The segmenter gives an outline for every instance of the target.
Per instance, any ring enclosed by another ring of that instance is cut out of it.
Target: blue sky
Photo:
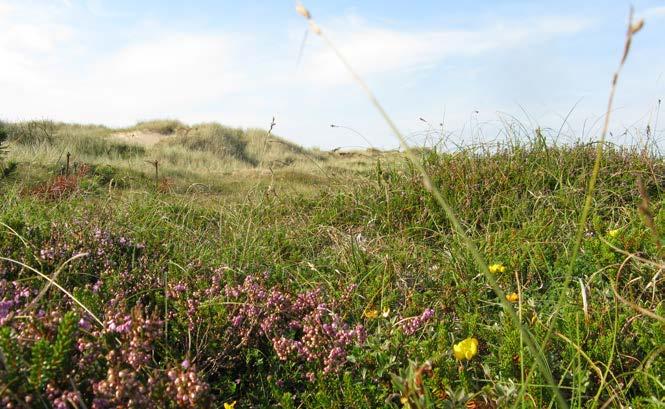
[[[153,118],[177,118],[189,123],[215,121],[234,126],[266,128],[275,114],[278,134],[305,145],[325,148],[367,146],[368,142],[344,128],[330,128],[331,122],[359,131],[373,146],[387,148],[397,146],[393,136],[340,63],[317,37],[309,34],[299,66],[296,61],[306,25],[290,1],[241,1],[0,0],[0,118],[7,120],[40,118],[121,126]],[[421,143],[425,131],[443,121],[452,141],[494,140],[505,121],[514,116],[528,127],[540,126],[558,130],[568,112],[576,106],[561,134],[566,138],[594,139],[598,136],[599,120],[605,109],[610,80],[621,53],[629,2],[621,0],[536,2],[532,1],[338,1],[311,1],[304,2],[316,20],[370,85],[404,133]],[[665,1],[635,0],[636,14],[646,18],[646,28],[638,34],[618,91],[612,126],[616,142],[636,142],[641,129],[656,122],[657,103],[665,94]]]

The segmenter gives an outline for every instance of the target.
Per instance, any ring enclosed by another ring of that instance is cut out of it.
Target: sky
[[[121,127],[156,118],[175,118],[189,124],[215,121],[229,126],[267,128],[275,116],[275,133],[306,146],[328,149],[339,147],[395,148],[397,140],[345,68],[318,35],[305,35],[308,26],[291,1],[163,0],[0,0],[0,120],[47,119]],[[388,0],[333,1],[303,1],[321,28],[371,88],[399,128],[417,145],[441,125],[453,145],[505,138],[505,129],[518,122],[528,129],[544,127],[562,139],[598,139],[612,77],[622,53],[630,2],[621,0],[555,1],[392,1]],[[665,0],[633,0],[636,16],[645,18],[645,26],[635,39],[631,53],[620,80],[611,122],[612,140],[623,143],[639,143],[647,124],[660,136],[659,103],[665,92]]]

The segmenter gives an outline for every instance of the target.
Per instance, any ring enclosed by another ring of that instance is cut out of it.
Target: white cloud
[[[232,67],[234,51],[232,38],[219,34],[173,34],[128,46],[98,60],[91,68],[91,75],[84,80],[105,98],[105,103],[117,106],[123,106],[123,110],[128,112],[138,112],[149,109],[157,112],[161,109],[174,111],[188,104],[202,103],[221,96],[239,87],[244,81],[242,73]]]
[[[42,18],[44,14],[39,14],[35,22],[26,22],[23,18],[30,10],[19,7],[14,3],[1,2],[0,7],[0,61],[2,61],[2,72],[0,76],[0,87],[5,95],[11,95],[19,97],[30,89],[37,89],[51,85],[52,79],[49,73],[54,70],[53,61],[57,56],[61,46],[72,38],[73,30],[68,26]],[[11,104],[14,102],[4,98],[0,104]]]
[[[13,98],[0,98],[0,114],[7,119],[22,119],[45,117],[61,120],[102,122],[113,125],[125,125],[139,119],[150,117],[175,116],[214,99],[220,99],[245,83],[243,70],[233,65],[238,56],[235,45],[241,42],[234,36],[221,33],[183,33],[160,30],[154,26],[137,36],[135,40],[104,51],[96,50],[94,44],[86,46],[86,33],[62,22],[62,10],[53,7],[50,14],[41,8],[39,18],[35,18],[28,7],[18,7],[0,0],[0,59],[3,68],[0,77],[0,92]],[[61,8],[69,7],[60,3]]]
[[[447,59],[480,55],[485,53],[511,49],[521,45],[538,43],[557,36],[573,34],[582,31],[591,24],[587,19],[550,17],[538,19],[534,21],[510,21],[479,29],[415,31],[394,30],[370,26],[356,17],[349,17],[344,25],[338,22],[333,27],[331,36],[341,52],[362,75],[373,75],[432,67]],[[320,46],[307,56],[303,71],[306,79],[321,85],[336,85],[351,80],[332,50]],[[320,40],[314,36],[314,40]]]
[[[17,51],[28,52],[26,53],[37,52],[42,53],[54,51],[59,44],[70,39],[72,34],[72,30],[66,26],[55,24],[36,24],[8,23],[5,22],[6,26],[2,31],[3,36],[0,40],[0,47]]]
[[[665,17],[665,6],[656,6],[658,7],[654,7],[646,9],[642,14],[641,12],[641,17],[647,19],[656,19]]]
[[[53,51],[57,45],[71,38],[73,30],[68,26],[52,21],[52,15],[47,15],[46,10],[39,10],[39,12],[33,12],[31,8],[19,6],[15,3],[0,1],[0,50],[10,50],[25,52],[46,52]],[[24,21],[27,15],[34,15],[34,20],[29,22]]]
[[[230,63],[234,59],[232,41],[223,35],[195,34],[171,34],[160,38],[130,45],[113,52],[98,57],[87,63],[80,61],[75,65],[58,66],[54,71],[40,70],[35,66],[36,61],[24,57],[22,65],[31,69],[22,71],[16,70],[11,83],[0,81],[0,88],[13,89],[14,98],[10,101],[0,101],[0,111],[18,113],[22,118],[47,117],[61,120],[101,122],[112,125],[127,125],[136,120],[169,116],[181,116],[199,106],[225,100],[225,96],[241,87],[245,82],[242,72]],[[18,62],[20,56],[14,55],[13,60]]]
[[[9,4],[8,3],[0,2],[0,19],[1,19],[7,16],[13,11],[13,7]]]

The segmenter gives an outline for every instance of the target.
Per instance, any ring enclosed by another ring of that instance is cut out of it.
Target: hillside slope
[[[103,173],[103,180],[134,188],[144,185],[154,178],[156,161],[160,181],[184,190],[193,184],[205,184],[208,189],[237,192],[242,184],[250,184],[239,190],[251,188],[255,183],[275,184],[282,179],[313,186],[341,174],[348,175],[370,168],[375,159],[392,160],[400,155],[372,150],[361,152],[328,152],[303,147],[262,129],[244,129],[227,127],[217,123],[206,123],[189,126],[174,120],[160,120],[141,122],[130,128],[116,129],[98,125],[69,124],[43,120],[4,124],[8,139],[7,159],[19,170],[21,182],[39,186],[50,176],[66,172],[68,153],[73,171],[83,165]]]

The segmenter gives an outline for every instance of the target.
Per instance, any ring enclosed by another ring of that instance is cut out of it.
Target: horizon
[[[13,97],[0,99],[0,119],[12,121],[36,119],[126,127],[147,119],[172,118],[187,124],[214,122],[241,128],[267,128],[275,115],[275,133],[305,147],[360,147],[395,148],[397,141],[345,70],[317,36],[308,34],[300,61],[298,55],[307,25],[290,2],[242,5],[204,1],[184,5],[173,2],[142,2],[90,0],[30,1],[0,0],[0,59],[3,63],[0,92]],[[487,1],[441,7],[431,0],[408,4],[393,2],[335,3],[308,1],[304,5],[367,82],[405,135],[413,135],[417,144],[430,125],[436,127],[440,122],[464,144],[464,139],[494,140],[504,118],[514,118],[531,127],[559,128],[567,117],[564,134],[579,139],[595,139],[605,109],[611,78],[621,54],[629,3],[623,1],[607,6],[597,0],[583,5],[568,1],[546,6],[518,0],[498,5]],[[665,90],[663,47],[658,40],[665,35],[665,6],[655,0],[634,2],[636,17],[644,17],[647,25],[635,42],[619,84],[611,129],[617,131],[610,141],[634,144],[647,124],[655,129],[655,139],[663,135],[657,123],[659,103]],[[343,128],[348,126],[363,135],[363,139]]]

